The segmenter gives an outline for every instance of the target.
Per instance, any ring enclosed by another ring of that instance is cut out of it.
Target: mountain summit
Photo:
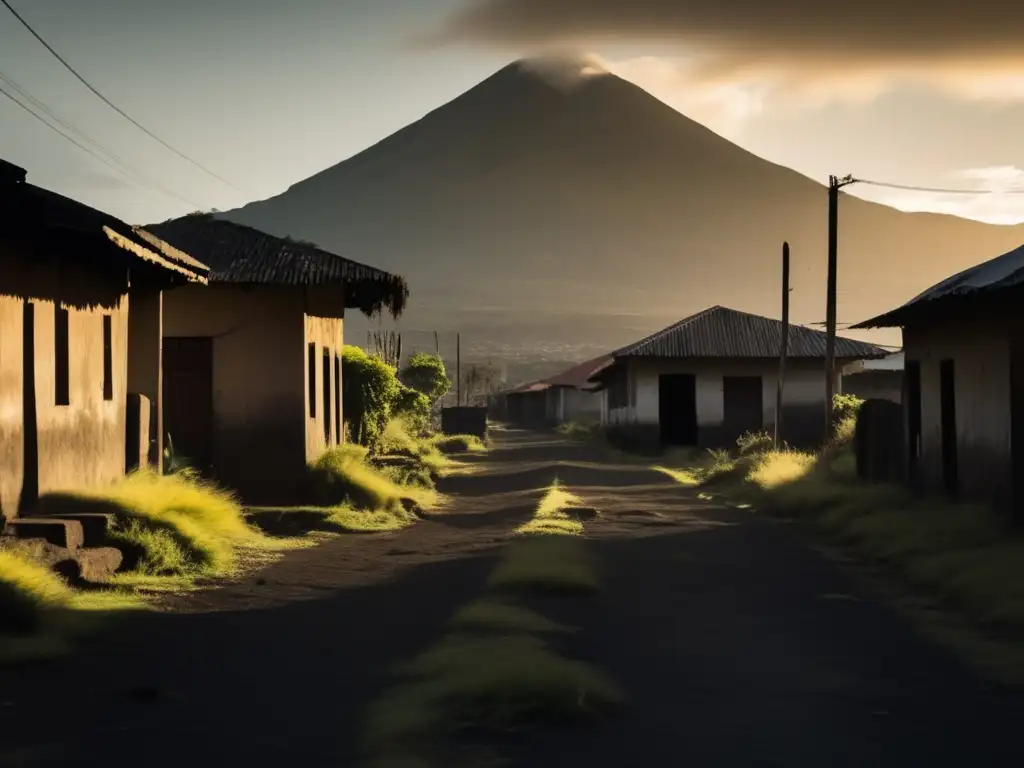
[[[729,304],[756,313],[778,315],[780,247],[786,239],[793,249],[792,314],[795,323],[823,320],[828,200],[824,185],[747,152],[586,58],[556,56],[514,62],[447,104],[356,155],[294,185],[280,195],[220,215],[277,234],[309,239],[328,249],[406,276],[413,292],[406,325],[489,334],[506,346],[516,339],[610,348],[713,304]],[[844,195],[840,207],[839,320],[847,324],[886,310],[946,276],[1024,242],[1024,227],[1000,227],[938,214],[906,213]]]

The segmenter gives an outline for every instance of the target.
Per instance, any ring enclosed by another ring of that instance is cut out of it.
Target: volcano
[[[458,97],[374,145],[272,197],[219,215],[278,235],[302,238],[357,260],[404,275],[413,295],[402,328],[429,333],[458,330],[488,356],[526,357],[534,353],[576,360],[624,344],[682,317],[718,303],[777,318],[780,301],[780,253],[783,240],[792,246],[791,315],[795,323],[823,321],[827,234],[827,193],[823,184],[750,153],[676,111],[636,85],[604,71],[585,59],[562,58],[516,61]],[[992,225],[940,214],[903,212],[843,194],[839,205],[839,322],[853,323],[893,307],[950,274],[1021,244],[1024,228]],[[896,337],[864,336],[873,341],[900,343]]]

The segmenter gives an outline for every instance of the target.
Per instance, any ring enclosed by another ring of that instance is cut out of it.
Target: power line
[[[240,192],[243,191],[233,184],[174,147],[145,127],[112,102],[92,85],[80,74],[49,44],[37,33],[34,29],[11,5],[7,0],[0,1],[31,34],[70,72],[96,96],[130,122],[149,136],[177,155],[214,178]]]
[[[912,191],[946,194],[970,194],[974,195],[985,194],[992,194],[996,195],[1007,194],[1024,194],[1024,189],[1008,189],[1004,190],[982,189],[969,189],[937,188],[921,186],[909,185],[856,178],[854,183],[897,189]]]
[[[132,178],[108,159],[74,137],[70,132],[66,132],[48,121],[42,116],[1,86],[0,93],[47,127],[99,161],[130,181],[138,182]],[[198,209],[202,207],[194,201],[179,195],[154,182],[150,182],[157,189],[185,203]]]
[[[119,165],[122,169],[114,169],[127,178],[129,174],[136,177],[136,182],[152,187],[156,190],[193,205],[190,200],[178,195],[158,182],[130,167],[124,160],[76,127],[61,118],[44,103],[38,99],[0,70],[0,81],[5,83],[22,97],[27,100],[37,109],[68,132],[74,134],[80,139],[108,157]]]

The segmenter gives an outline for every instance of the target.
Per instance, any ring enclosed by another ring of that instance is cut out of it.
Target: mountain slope
[[[516,340],[610,348],[713,304],[729,304],[751,312],[778,315],[780,243],[788,239],[793,252],[792,318],[799,323],[823,320],[827,201],[825,188],[807,177],[754,156],[679,113],[636,86],[606,73],[580,79],[568,87],[526,62],[516,62],[440,108],[357,155],[292,186],[282,194],[221,215],[275,234],[301,237],[365,262],[404,274],[413,292],[406,324],[426,328],[456,328],[512,346]],[[906,213],[844,195],[840,207],[839,322],[851,323],[894,306],[955,271],[1024,242],[1024,228],[995,226],[936,214]]]

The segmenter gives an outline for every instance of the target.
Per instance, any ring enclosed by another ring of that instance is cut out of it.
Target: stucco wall
[[[336,397],[341,384],[336,375],[334,359],[340,357],[343,343],[343,322],[342,318],[318,317],[304,313],[304,355],[308,355],[309,345],[314,345],[314,385],[316,401],[315,416],[310,415],[309,395],[310,391],[308,358],[304,357],[303,371],[305,418],[305,455],[308,462],[314,461],[330,446],[338,445],[341,441],[337,431],[336,406],[340,408],[340,397]],[[324,389],[324,366],[327,362],[328,390]],[[327,360],[324,356],[325,349],[330,354]],[[325,402],[329,403],[329,407],[325,409]]]
[[[304,298],[301,288],[275,287],[185,286],[164,292],[164,337],[213,337],[213,402],[214,418],[213,463],[219,480],[238,491],[247,501],[270,503],[292,500],[305,471],[305,391]]]
[[[921,372],[921,416],[922,430],[916,480],[926,489],[940,492],[943,487],[941,425],[940,362],[945,359],[953,359],[959,487],[962,497],[1004,508],[1009,505],[1011,496],[1010,348],[1008,336],[1000,324],[989,322],[964,322],[961,318],[956,324],[940,325],[933,324],[926,328],[907,328],[904,332],[904,347],[907,361],[919,361]]]
[[[706,437],[716,436],[710,442],[717,442],[717,432],[723,427],[724,413],[723,376],[760,376],[762,380],[762,396],[764,429],[774,428],[778,380],[778,361],[735,360],[713,361],[630,361],[627,372],[630,400],[634,405],[608,410],[605,394],[603,422],[610,426],[630,426],[653,427],[659,424],[659,375],[664,374],[693,374],[696,378],[696,403],[698,430],[704,434],[699,438],[703,444]],[[822,368],[817,362],[791,361],[787,367],[783,392],[784,428],[797,434],[818,431],[817,421],[824,425],[824,377]]]
[[[30,508],[36,493],[109,483],[124,473],[128,298],[122,294],[123,276],[104,277],[73,263],[60,264],[0,243],[0,361],[0,503],[4,516],[13,516],[20,502]],[[68,405],[57,404],[55,394],[55,304],[61,304],[68,309]],[[104,399],[104,315],[111,316],[111,399]],[[35,351],[28,371],[24,368],[24,341],[29,341]],[[28,310],[21,297],[28,297]],[[24,320],[30,318],[27,331]]]

